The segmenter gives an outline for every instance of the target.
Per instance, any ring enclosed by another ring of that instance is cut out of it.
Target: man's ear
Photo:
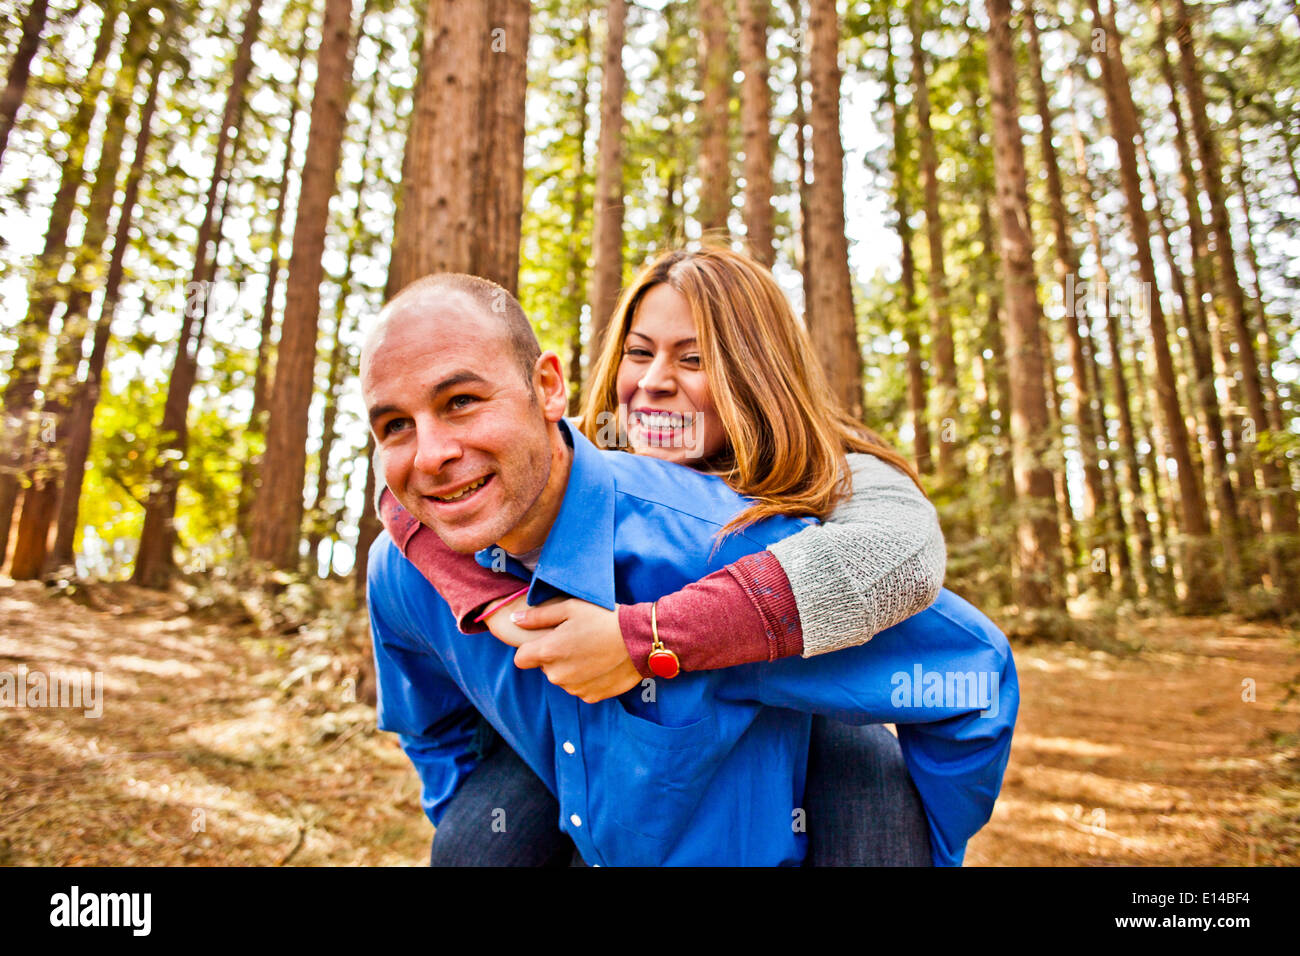
[[[539,357],[534,368],[534,385],[535,393],[542,407],[545,417],[550,422],[557,423],[566,415],[568,403],[567,386],[559,356],[553,351],[548,350]]]

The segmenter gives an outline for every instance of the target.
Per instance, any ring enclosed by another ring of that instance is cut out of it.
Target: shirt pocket
[[[716,716],[710,711],[692,721],[678,726],[666,725],[629,713],[618,700],[609,710],[613,723],[611,739],[616,742],[606,757],[605,813],[599,816],[614,827],[603,834],[617,851],[610,855],[621,865],[661,865],[683,836],[730,746],[721,740]]]

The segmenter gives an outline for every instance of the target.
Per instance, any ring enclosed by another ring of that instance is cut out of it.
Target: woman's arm
[[[449,548],[433,530],[423,525],[402,507],[388,487],[382,487],[376,503],[376,509],[386,529],[402,554],[424,575],[447,602],[456,617],[459,629],[465,633],[486,630],[484,625],[473,620],[488,603],[514,593],[527,583],[504,571],[498,572],[480,566],[472,555],[458,553]]]
[[[867,453],[848,455],[853,478],[853,495],[834,512],[826,524],[804,530],[769,547],[789,578],[802,625],[804,658],[867,642],[871,637],[925,609],[937,599],[945,579],[946,549],[936,510],[911,479],[885,461]]]
[[[677,655],[683,670],[708,670],[799,655],[808,657],[859,644],[931,605],[941,591],[947,555],[935,508],[907,476],[874,455],[849,454],[854,493],[822,525],[812,526],[657,601],[656,617],[661,640]],[[618,607],[617,616],[571,599],[546,608],[525,609],[519,601],[510,610],[523,613],[520,627],[557,627],[555,635],[523,655],[521,664],[546,651],[560,657],[549,661],[548,677],[572,692],[596,674],[596,666],[607,669],[620,654],[619,635],[635,670],[644,677],[652,676],[647,660],[652,644],[650,603]],[[496,633],[497,614],[488,623]]]

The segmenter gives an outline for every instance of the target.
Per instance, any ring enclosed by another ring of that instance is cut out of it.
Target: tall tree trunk
[[[1022,609],[1064,609],[1060,586],[1062,570],[1053,475],[1044,458],[1050,446],[1040,329],[1042,318],[1036,292],[1024,156],[1019,121],[1015,63],[1010,26],[1010,0],[989,0],[988,64],[993,116],[993,141],[1001,248],[1000,256],[1008,321],[1005,327],[1011,383],[1012,436],[1016,488],[1021,514],[1018,530],[1018,572],[1015,595]]]
[[[969,87],[971,117],[971,146],[978,178],[978,236],[983,251],[979,261],[979,280],[987,295],[986,320],[980,350],[987,349],[992,352],[992,407],[996,412],[1001,435],[991,454],[991,465],[995,472],[995,482],[1005,495],[1013,496],[1015,492],[1014,474],[1007,441],[1011,416],[1009,401],[1011,387],[1007,366],[1007,351],[1002,318],[1003,305],[1001,277],[991,204],[995,199],[991,152],[985,147],[985,127],[983,118],[987,111],[987,103],[982,101],[979,84],[973,81]],[[1012,600],[1009,590],[1006,595],[1006,604]]]
[[[587,259],[582,238],[587,213],[586,186],[588,178],[585,143],[587,138],[592,48],[591,9],[584,11],[582,31],[583,66],[578,94],[578,130],[575,141],[569,232],[568,269],[565,299],[571,318],[568,371],[569,415],[575,415],[579,412],[583,378],[582,355],[582,308],[585,297],[587,274]]]
[[[354,566],[354,591],[359,597],[364,596],[366,590],[369,549],[382,530],[382,524],[375,511],[374,503],[377,478],[374,462],[375,445],[373,435],[368,434],[364,460],[367,471],[362,512],[358,527],[358,538],[356,548]]]
[[[92,424],[100,393],[103,371],[124,269],[125,252],[130,242],[130,231],[144,168],[162,72],[170,57],[168,39],[164,34],[153,56],[148,91],[142,108],[132,161],[128,172],[114,233],[112,250],[85,379],[77,389],[68,423],[65,456],[64,487],[58,510],[56,540],[48,564],[52,568],[71,566],[74,561],[74,545],[79,516],[79,505],[91,440]]]
[[[1156,201],[1154,211],[1183,325],[1188,331],[1192,367],[1188,376],[1196,405],[1201,414],[1202,439],[1210,464],[1212,491],[1218,514],[1217,532],[1223,551],[1225,587],[1230,591],[1236,591],[1242,584],[1242,562],[1239,538],[1239,515],[1223,439],[1223,425],[1214,384],[1214,374],[1202,302],[1194,301],[1178,263],[1166,212],[1166,203],[1154,170],[1149,161],[1143,141],[1140,137],[1137,143],[1139,158]]]
[[[1124,345],[1116,318],[1110,307],[1110,285],[1094,197],[1089,174],[1085,145],[1075,114],[1071,111],[1071,132],[1080,192],[1094,256],[1097,262],[1097,270],[1093,280],[1095,299],[1104,310],[1115,401],[1120,423],[1120,442],[1126,469],[1127,482],[1131,499],[1132,521],[1137,542],[1136,583],[1143,591],[1150,591],[1153,568],[1153,541],[1146,509],[1132,416],[1132,406],[1124,355]]]
[[[1221,606],[1223,594],[1221,573],[1216,569],[1214,550],[1208,539],[1211,530],[1200,477],[1191,456],[1189,437],[1176,386],[1176,378],[1151,247],[1149,225],[1144,205],[1135,147],[1139,132],[1128,76],[1121,54],[1120,37],[1112,18],[1102,16],[1098,0],[1089,0],[1095,25],[1106,30],[1107,43],[1100,55],[1103,82],[1114,140],[1117,145],[1126,212],[1133,238],[1149,316],[1150,339],[1157,368],[1157,390],[1172,456],[1177,464],[1182,532],[1185,538],[1181,563],[1184,571],[1185,603],[1189,610],[1206,612]]]
[[[174,521],[180,473],[177,463],[184,460],[188,445],[187,415],[190,395],[197,376],[198,354],[206,317],[208,279],[216,262],[214,236],[218,205],[218,193],[227,180],[228,150],[237,139],[245,102],[244,94],[251,66],[253,46],[261,23],[261,0],[249,0],[217,141],[213,170],[204,205],[204,215],[199,227],[193,278],[187,293],[175,362],[169,381],[160,431],[163,437],[161,455],[151,475],[151,487],[132,576],[133,583],[152,588],[167,588],[174,570],[174,547],[176,539]]]
[[[745,155],[744,168],[745,185],[744,210],[747,249],[754,258],[769,268],[774,264],[772,199],[773,193],[773,145],[771,131],[771,96],[766,42],[771,0],[740,0],[740,56],[744,77],[741,89],[741,117]]]
[[[927,406],[928,390],[917,323],[917,305],[915,263],[912,246],[913,230],[910,221],[910,204],[908,200],[910,141],[907,128],[906,114],[897,102],[897,81],[891,35],[892,23],[887,21],[886,31],[885,95],[893,123],[893,151],[894,201],[896,224],[901,246],[903,325],[907,354],[908,401],[912,419],[914,459],[918,471],[925,475],[932,471],[931,451]]]
[[[1178,292],[1185,305],[1186,321],[1194,369],[1194,391],[1203,421],[1205,445],[1209,453],[1214,500],[1220,515],[1220,534],[1224,543],[1227,576],[1230,584],[1241,583],[1240,513],[1232,484],[1219,397],[1217,393],[1205,301],[1206,293],[1213,288],[1213,271],[1184,119],[1172,62],[1167,47],[1167,29],[1161,4],[1158,0],[1152,6],[1152,15],[1157,28],[1156,48],[1162,77],[1169,91],[1176,144],[1180,160],[1180,184],[1188,212],[1188,236],[1192,254],[1191,289]],[[1169,236],[1164,236],[1171,269],[1176,272],[1173,248]]]
[[[807,134],[808,118],[804,92],[805,52],[802,41],[806,33],[803,0],[789,0],[792,28],[795,32],[792,50],[794,99],[794,115],[797,182],[799,202],[799,265],[802,281],[804,304],[803,320],[806,328],[812,328],[815,322],[811,301],[812,279],[812,263],[808,252],[811,247],[809,213],[811,207]]]
[[[1094,422],[1093,400],[1088,381],[1087,359],[1080,323],[1086,324],[1087,311],[1080,315],[1075,308],[1074,286],[1079,276],[1079,260],[1070,236],[1070,223],[1053,137],[1053,117],[1043,70],[1036,14],[1032,4],[1025,6],[1024,19],[1029,39],[1030,75],[1040,122],[1040,148],[1047,181],[1049,207],[1053,224],[1056,279],[1065,303],[1064,323],[1069,347],[1079,441],[1085,481],[1083,551],[1091,557],[1088,566],[1095,569],[1089,579],[1094,590],[1110,590],[1109,560],[1093,561],[1091,556],[1103,534],[1102,512],[1106,501]]]
[[[591,332],[588,344],[589,368],[593,366],[602,349],[605,332],[618,299],[622,283],[623,211],[623,119],[622,112],[625,84],[622,56],[626,30],[627,0],[609,0],[607,8],[607,31],[602,70],[600,108],[601,121],[599,134],[592,249],[593,258],[588,299],[590,308]]]
[[[286,288],[286,304],[273,389],[261,483],[252,509],[250,556],[284,570],[296,570],[301,530],[309,411],[314,385],[324,248],[331,200],[335,193],[352,75],[352,0],[327,0],[303,173]]]
[[[827,373],[832,392],[850,415],[858,419],[862,413],[861,357],[857,337],[845,223],[843,184],[843,150],[840,135],[840,70],[838,62],[839,27],[835,0],[811,0],[809,20],[809,58],[812,92],[810,115],[813,143],[813,181],[809,191],[809,256],[812,261],[812,286],[808,293],[812,319],[809,325],[813,345]]]
[[[66,257],[68,231],[79,190],[84,179],[83,155],[96,114],[104,66],[115,37],[119,6],[111,0],[105,5],[103,18],[84,81],[82,97],[69,123],[64,128],[69,135],[42,249],[33,266],[27,313],[16,329],[17,344],[3,395],[4,435],[0,447],[0,568],[4,563],[19,486],[19,479],[32,431],[31,417],[48,329],[57,304],[56,291],[58,276]]]
[[[283,259],[280,253],[283,236],[283,226],[293,165],[293,142],[301,107],[300,87],[306,53],[308,30],[305,16],[300,41],[295,56],[295,75],[290,89],[288,127],[284,138],[285,151],[276,192],[277,198],[268,245],[270,250],[266,292],[259,328],[259,339],[254,371],[253,398],[246,433],[257,436],[264,442],[274,355],[272,339],[274,327],[275,300]],[[240,492],[237,508],[237,521],[241,534],[248,536],[248,518],[255,496],[264,449],[241,464]]]
[[[1242,376],[1241,383],[1250,415],[1258,429],[1270,423],[1262,386],[1257,352],[1246,313],[1244,293],[1238,277],[1230,225],[1226,205],[1220,157],[1217,143],[1209,122],[1206,100],[1193,41],[1189,12],[1185,0],[1176,0],[1175,32],[1180,52],[1179,63],[1184,88],[1187,92],[1193,131],[1199,153],[1202,184],[1209,201],[1220,292],[1226,304],[1238,347]],[[1281,606],[1288,611],[1300,607],[1300,568],[1295,546],[1290,542],[1299,531],[1294,498],[1290,494],[1290,474],[1268,455],[1258,456],[1265,492],[1265,505],[1279,577],[1274,583],[1278,588]]]
[[[14,125],[17,113],[23,102],[30,73],[30,66],[40,42],[40,37],[46,23],[48,0],[30,0],[22,22],[22,34],[9,66],[4,90],[0,94],[0,162],[2,162],[8,139]]]
[[[491,43],[490,4],[479,0],[430,0],[425,26],[390,267],[389,286],[393,294],[414,280],[432,272],[472,272],[475,237],[481,223],[476,216],[476,179],[486,136],[484,119],[480,114],[485,48]]]
[[[151,4],[136,6],[119,70],[113,82],[108,115],[90,196],[84,213],[85,223],[81,244],[73,258],[74,272],[66,293],[64,313],[53,365],[43,391],[41,430],[48,437],[34,447],[29,470],[30,484],[25,494],[10,569],[11,576],[18,580],[39,578],[46,563],[50,526],[57,512],[67,441],[67,419],[77,385],[77,373],[89,327],[88,312],[94,287],[98,285],[103,246],[108,234],[126,130],[126,121],[132,107],[139,66],[149,41],[148,14]]]
[[[909,26],[911,34],[912,83],[916,112],[929,256],[927,282],[934,368],[935,372],[936,416],[939,423],[938,472],[941,482],[947,485],[959,479],[961,471],[961,456],[957,438],[960,433],[958,418],[958,390],[953,332],[949,304],[942,221],[940,215],[937,151],[933,135],[925,53],[922,42],[924,26],[923,0],[911,0],[909,8]]]
[[[700,38],[699,49],[700,88],[703,92],[703,100],[699,109],[700,131],[699,175],[701,183],[698,216],[703,233],[719,238],[726,237],[730,202],[729,137],[730,62],[727,22],[724,0],[698,0]]]
[[[371,82],[364,113],[367,119],[359,165],[361,174],[356,184],[354,210],[344,257],[344,266],[335,303],[333,338],[328,359],[322,429],[314,496],[309,512],[308,549],[308,571],[316,560],[320,542],[326,534],[334,535],[334,530],[329,527],[332,511],[326,509],[330,473],[329,464],[337,435],[338,402],[345,374],[353,371],[344,332],[349,322],[349,303],[354,283],[354,267],[364,229],[365,193],[370,184],[369,166],[375,125],[379,82]],[[369,1],[360,20],[358,43],[364,31]],[[331,571],[327,564],[326,578]]]
[[[527,77],[526,65],[530,33],[530,6],[528,0],[490,0],[489,42],[484,43],[479,115],[490,118],[475,174],[477,217],[471,272],[496,282],[515,296],[518,291],[519,251],[523,204],[525,108]]]
[[[1245,227],[1246,261],[1250,266],[1257,336],[1262,360],[1261,379],[1265,395],[1269,426],[1272,430],[1281,433],[1287,429],[1287,419],[1272,370],[1276,361],[1276,348],[1270,326],[1261,283],[1259,260],[1255,243],[1251,199],[1246,177],[1246,164],[1240,126],[1236,131],[1234,174]],[[1285,484],[1292,484],[1289,478]]]

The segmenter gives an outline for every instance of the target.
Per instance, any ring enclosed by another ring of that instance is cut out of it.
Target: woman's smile
[[[710,457],[727,446],[726,435],[714,405],[690,307],[684,296],[670,285],[663,283],[650,288],[642,297],[628,333],[617,375],[618,401],[628,409],[627,436],[632,451],[684,463]]]

